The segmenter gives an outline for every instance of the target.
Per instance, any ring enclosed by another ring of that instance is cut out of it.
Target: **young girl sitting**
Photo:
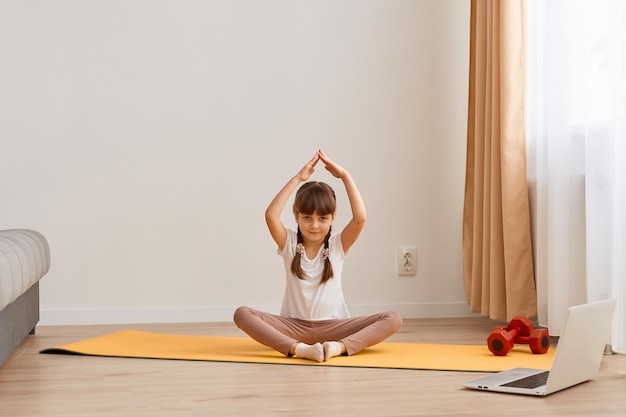
[[[266,223],[284,261],[286,273],[286,287],[280,316],[246,307],[239,307],[234,314],[234,323],[255,340],[286,355],[322,362],[339,355],[352,355],[387,338],[398,331],[403,323],[400,315],[394,311],[366,316],[351,318],[345,303],[341,284],[343,261],[364,227],[366,219],[366,210],[360,194],[349,173],[331,160],[320,149],[311,160],[279,191],[266,210]],[[286,228],[279,217],[290,196],[300,183],[308,180],[320,160],[328,171],[343,182],[351,206],[352,218],[340,233],[330,233],[335,219],[336,201],[334,190],[324,182],[305,182],[296,193],[293,210],[298,227],[296,231]]]

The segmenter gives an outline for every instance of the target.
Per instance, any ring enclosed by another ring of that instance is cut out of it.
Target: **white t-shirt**
[[[320,285],[324,262],[321,255],[322,247],[313,259],[308,259],[305,253],[301,257],[301,265],[306,279],[300,279],[291,272],[291,265],[297,243],[297,232],[289,229],[286,243],[282,251],[278,250],[284,261],[286,274],[286,286],[280,315],[284,317],[313,320],[337,319],[350,317],[347,307],[344,300],[341,282],[343,262],[346,256],[341,243],[340,233],[332,234],[329,240],[329,256],[333,269],[333,277],[324,283]]]

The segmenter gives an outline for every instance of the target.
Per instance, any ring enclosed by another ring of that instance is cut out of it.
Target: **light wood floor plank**
[[[460,386],[463,381],[476,377],[481,373],[272,365],[90,357],[38,354],[39,350],[123,329],[201,335],[246,336],[231,323],[194,323],[190,324],[155,324],[100,326],[42,326],[24,342],[0,369],[0,416],[70,417],[75,416],[194,416],[429,416],[444,415],[467,416],[626,416],[626,355],[604,356],[600,375],[591,381],[545,398],[536,398],[469,391]],[[397,342],[482,344],[495,323],[485,318],[463,318],[459,319],[408,319],[400,332],[388,340]]]

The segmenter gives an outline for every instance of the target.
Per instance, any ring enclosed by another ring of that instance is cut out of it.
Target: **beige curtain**
[[[495,320],[510,320],[515,314],[536,318],[537,303],[533,269],[530,216],[526,170],[526,148],[525,93],[526,89],[525,26],[525,0],[471,0],[470,71],[466,178],[463,229],[464,279],[466,298],[472,312],[480,313]]]

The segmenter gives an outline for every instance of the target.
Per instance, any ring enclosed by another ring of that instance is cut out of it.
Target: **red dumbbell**
[[[533,329],[532,322],[527,318],[522,316],[518,316],[513,318],[507,327],[495,327],[491,333],[487,340],[488,348],[494,355],[501,356],[507,355],[510,350],[512,350],[515,344],[528,344],[531,350],[535,354],[542,354],[548,351],[550,344],[550,338],[547,329]]]

